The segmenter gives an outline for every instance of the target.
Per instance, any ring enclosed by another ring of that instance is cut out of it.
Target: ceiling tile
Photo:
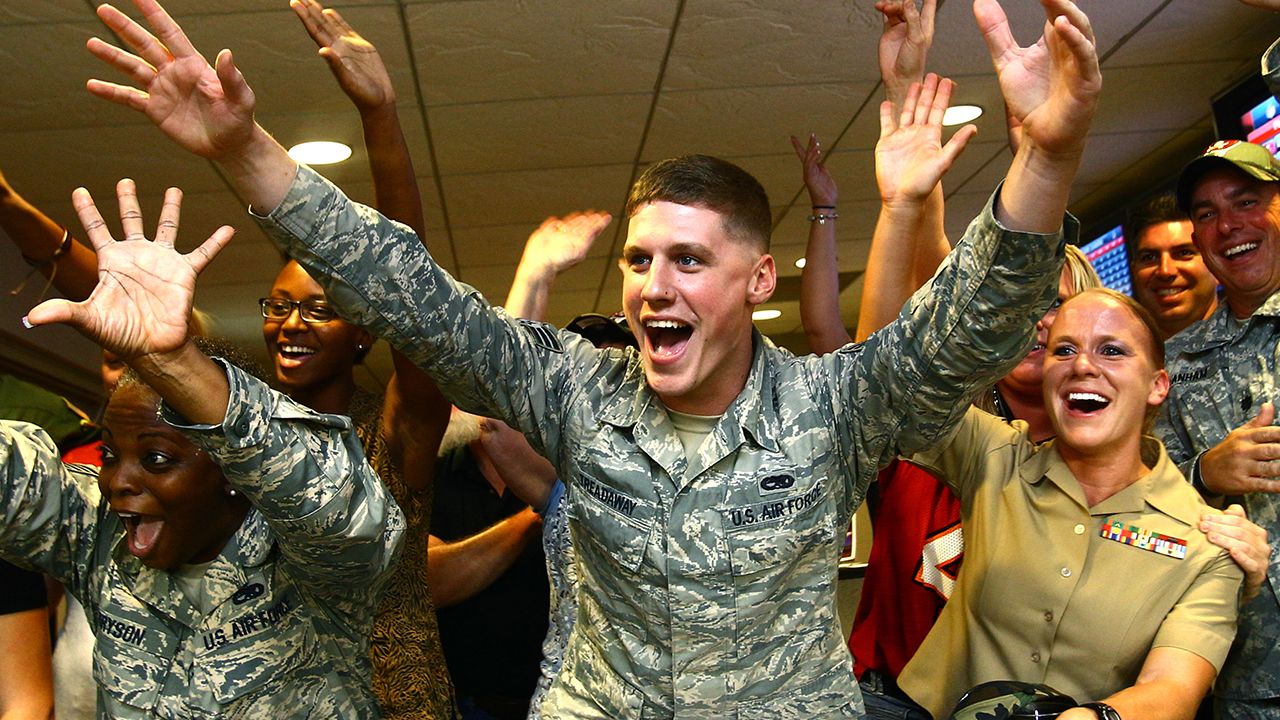
[[[8,0],[0,6],[0,25],[28,25],[83,20],[87,17],[92,19],[92,12],[83,0]]]
[[[1255,62],[1280,33],[1280,15],[1250,7],[1238,2],[1222,2],[1206,3],[1202,0],[1173,0],[1144,28],[1107,59],[1107,68],[1134,65],[1162,65],[1171,61],[1178,63],[1249,59]]]
[[[480,0],[473,2],[410,4],[407,11],[415,54],[425,85],[423,89],[429,104],[464,103],[522,98],[650,92],[657,80],[676,3],[621,0],[605,3],[582,0],[527,0],[516,4],[500,0]]]
[[[580,209],[593,208],[614,212],[624,204],[632,170],[628,164],[596,167],[558,168],[542,170],[453,176],[443,180],[453,228],[458,229],[480,226],[527,224],[532,228],[550,214],[562,214]],[[524,237],[517,240],[522,246]]]
[[[593,165],[602,165],[633,162],[641,139],[650,102],[649,95],[621,95],[568,97],[444,106],[430,109],[430,123],[442,175]]]

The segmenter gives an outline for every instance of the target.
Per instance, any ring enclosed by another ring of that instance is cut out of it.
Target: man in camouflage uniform
[[[1221,500],[1223,496],[1243,496],[1247,516],[1275,537],[1280,533],[1280,485],[1280,428],[1274,427],[1278,354],[1280,341],[1280,166],[1265,148],[1245,142],[1225,141],[1214,144],[1184,169],[1178,185],[1178,202],[1191,218],[1195,244],[1206,264],[1224,286],[1224,301],[1211,316],[1170,339],[1167,350],[1171,387],[1158,429],[1170,456],[1204,495]],[[1220,717],[1243,718],[1277,717],[1280,712],[1280,567],[1274,551],[1259,596],[1242,607],[1236,644],[1215,687],[1215,700]]]
[[[179,144],[222,165],[252,207],[268,213],[264,227],[324,285],[332,303],[426,368],[460,407],[512,423],[548,458],[567,484],[581,579],[579,616],[561,671],[542,709],[545,716],[593,718],[733,717],[801,718],[862,716],[861,702],[835,613],[836,564],[845,525],[875,472],[894,455],[924,448],[952,431],[974,391],[1000,376],[1023,353],[1056,285],[1062,255],[1064,211],[1101,84],[1088,18],[1067,0],[1050,0],[1051,78],[1033,75],[1009,101],[1026,111],[1022,146],[1008,178],[932,283],[912,298],[899,320],[867,341],[821,357],[792,358],[754,331],[750,311],[770,296],[777,276],[768,250],[769,204],[759,183],[734,165],[700,155],[657,163],[633,187],[623,262],[625,311],[642,349],[598,351],[576,335],[510,317],[446,274],[407,230],[352,202],[310,169],[298,168],[252,118],[253,95],[225,54],[217,71],[204,65],[176,24],[143,0],[152,28],[168,42],[168,52],[139,25],[108,9],[99,13],[111,28],[131,40],[158,74],[155,80],[133,71],[148,94],[91,80],[92,91],[145,112]],[[917,112],[886,119],[891,131],[915,135],[926,160],[921,180],[931,187],[961,148],[940,143],[941,104],[925,100]],[[93,52],[121,69],[137,68],[141,58],[94,45]],[[1029,72],[1011,52],[1001,71]]]

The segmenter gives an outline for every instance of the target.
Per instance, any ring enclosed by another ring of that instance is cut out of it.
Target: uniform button
[[[1044,620],[1049,623],[1052,623],[1054,619],[1054,613],[1051,611],[1044,611]]]
[[[241,435],[247,435],[250,428],[250,424],[248,419],[243,419],[237,423],[236,428],[237,432]]]
[[[1074,527],[1074,533],[1078,535],[1082,535],[1085,530],[1085,526],[1082,524],[1076,524]]]
[[[1033,663],[1039,663],[1041,660],[1041,656],[1039,652],[1033,652],[1031,655],[1031,659]]]
[[[1061,574],[1063,578],[1068,578],[1072,575],[1072,571],[1066,567],[1061,568]]]

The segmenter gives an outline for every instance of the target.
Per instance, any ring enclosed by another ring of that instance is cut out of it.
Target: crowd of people
[[[87,48],[132,84],[89,80],[90,93],[140,112],[178,146],[217,165],[287,261],[258,302],[272,373],[216,337],[193,300],[199,274],[233,238],[224,226],[188,255],[175,250],[183,193],[171,187],[150,234],[132,180],[117,184],[121,229],[113,234],[86,190],[72,195],[86,243],[28,203],[0,176],[0,226],[62,297],[41,302],[22,319],[30,327],[67,323],[103,349],[104,412],[92,419],[37,386],[0,384],[0,577],[0,718],[97,717],[552,718],[1000,718],[1021,711],[1065,719],[1280,718],[1280,584],[1267,535],[1280,529],[1280,439],[1275,406],[1280,300],[1280,163],[1263,147],[1233,140],[1215,143],[1183,169],[1175,191],[1139,203],[1124,223],[1135,296],[1105,290],[1082,251],[1068,201],[1103,85],[1089,17],[1070,0],[1046,0],[1043,36],[1020,46],[997,0],[972,3],[1006,103],[1012,159],[1007,175],[955,246],[945,235],[943,178],[977,130],[942,131],[954,84],[926,70],[938,0],[881,0],[880,70],[886,92],[874,162],[881,201],[853,337],[839,311],[836,243],[840,196],[818,137],[790,138],[813,209],[800,300],[811,356],[781,350],[755,328],[750,315],[776,288],[769,200],[757,179],[731,162],[700,154],[651,163],[630,188],[619,316],[582,315],[562,330],[542,321],[556,276],[581,260],[613,218],[595,210],[548,218],[530,237],[502,308],[457,281],[434,260],[390,78],[373,44],[317,0],[290,3],[362,119],[377,208],[364,207],[287,153],[254,118],[255,95],[225,49],[210,65],[156,0],[135,0],[146,26],[105,4],[97,15],[128,50],[92,38]],[[865,499],[875,534],[852,631],[845,637],[836,612],[837,567],[845,527]],[[378,338],[391,344],[394,373],[377,395],[360,388],[354,373]],[[51,630],[49,610],[66,593],[65,629]]]

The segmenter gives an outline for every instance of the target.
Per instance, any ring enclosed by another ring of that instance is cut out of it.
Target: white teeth
[[[1256,249],[1259,245],[1256,243],[1247,243],[1228,249],[1223,253],[1225,257],[1232,257],[1241,253]]]
[[[1167,297],[1175,295],[1180,293],[1184,290],[1181,288],[1170,288],[1166,289],[1162,289],[1156,291],[1157,296],[1163,297]]]
[[[670,320],[650,320],[645,322],[646,327],[658,329],[677,329],[687,326],[683,323]]]
[[[122,519],[131,519],[139,517],[139,515],[135,513],[117,511],[117,515]]]
[[[1073,392],[1068,394],[1068,399],[1071,401],[1096,401],[1094,402],[1108,403],[1107,399],[1095,393],[1087,392]]]
[[[282,352],[293,354],[313,354],[316,352],[314,349],[306,347],[294,345],[284,345],[279,347]]]

